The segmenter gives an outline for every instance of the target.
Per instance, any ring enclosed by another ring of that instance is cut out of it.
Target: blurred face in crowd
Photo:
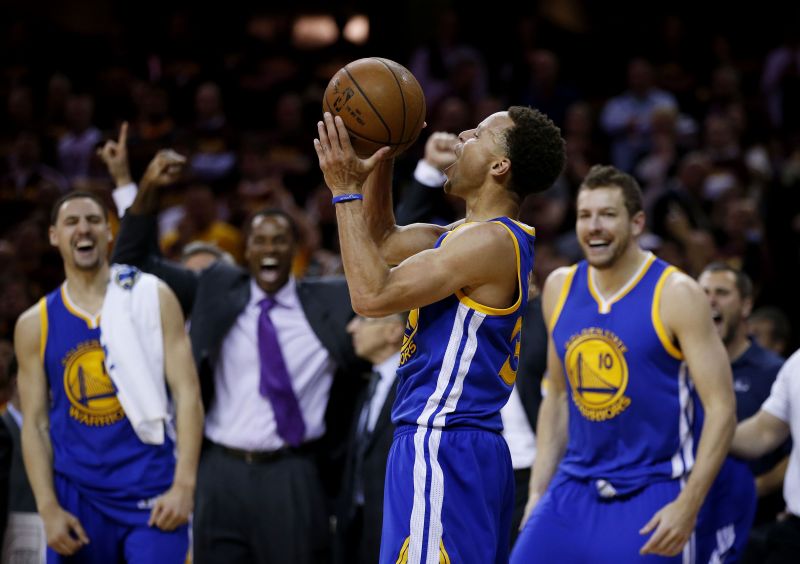
[[[258,215],[252,220],[250,232],[247,241],[245,256],[249,271],[261,289],[271,294],[276,292],[285,285],[289,278],[296,247],[295,237],[290,223],[285,217],[278,215]]]
[[[183,266],[195,272],[200,272],[211,266],[215,261],[219,260],[217,256],[210,252],[199,251],[192,254],[182,261]]]
[[[577,210],[576,231],[579,242],[588,263],[595,268],[602,269],[613,267],[632,244],[636,245],[635,238],[641,234],[644,227],[644,214],[640,211],[631,218],[625,205],[622,189],[615,186],[608,187],[580,188],[577,199]]]
[[[398,315],[391,315],[386,317],[376,318],[366,318],[359,316],[354,317],[347,326],[347,331],[351,335],[355,352],[358,357],[369,361],[374,364],[380,362],[395,352],[399,351],[404,331],[404,322],[402,317]]]
[[[750,312],[752,305],[750,299],[743,299],[737,288],[735,274],[728,271],[706,271],[701,274],[699,282],[709,299],[711,307],[713,321],[724,344],[727,345],[731,343],[739,330],[745,331],[745,321]]]
[[[55,224],[49,228],[49,238],[51,245],[58,248],[66,268],[75,268],[86,271],[98,269],[107,261],[108,245],[112,237],[109,225],[103,210],[99,204],[90,198],[82,198],[78,197],[65,201],[59,209]]]
[[[755,318],[747,319],[747,332],[751,335],[759,345],[782,356],[786,354],[786,344],[785,340],[777,338],[774,323],[772,320],[763,317],[759,318]]]

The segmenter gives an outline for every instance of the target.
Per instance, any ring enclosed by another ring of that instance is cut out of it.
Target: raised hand
[[[318,130],[319,138],[314,139],[314,146],[326,184],[334,195],[348,193],[360,193],[363,184],[367,177],[381,159],[391,150],[388,146],[380,149],[367,159],[362,159],[357,156],[351,144],[347,130],[340,116],[333,117],[329,112],[324,112],[323,121],[318,122]]]
[[[128,121],[122,123],[117,141],[109,140],[102,147],[97,149],[97,154],[105,164],[117,187],[132,183],[127,150]]]
[[[443,132],[435,132],[427,140],[425,146],[423,160],[438,170],[442,171],[454,163],[456,159],[454,148],[458,141],[458,137],[454,134]]]
[[[171,149],[165,149],[159,151],[151,161],[146,169],[141,181],[141,189],[144,190],[165,186],[175,183],[178,179],[186,162],[186,158]]]

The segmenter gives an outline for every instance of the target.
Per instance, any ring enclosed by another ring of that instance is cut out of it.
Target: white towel
[[[117,389],[117,396],[138,437],[146,444],[164,444],[165,424],[169,423],[168,404],[164,368],[163,336],[161,323],[158,290],[158,278],[130,266],[116,264],[111,266],[110,278],[102,309],[100,322],[101,344],[104,350],[106,370]]]

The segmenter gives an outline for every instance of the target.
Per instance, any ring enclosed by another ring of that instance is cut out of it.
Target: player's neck
[[[67,289],[70,299],[87,311],[91,313],[96,314],[102,306],[109,278],[109,264],[106,262],[96,269],[90,270],[83,270],[72,267],[66,268],[66,281]]]
[[[629,246],[625,253],[619,257],[612,267],[600,269],[592,268],[594,280],[597,285],[597,288],[604,297],[612,296],[631,281],[631,280],[643,266],[649,255],[649,253],[639,248],[637,244]]]
[[[472,194],[465,198],[466,204],[466,222],[484,221],[499,217],[506,217],[517,218],[519,213],[519,202],[504,187],[492,185],[490,186],[484,186]]]

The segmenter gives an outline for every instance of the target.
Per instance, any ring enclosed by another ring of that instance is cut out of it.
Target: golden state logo
[[[514,384],[516,379],[519,362],[521,335],[522,318],[519,317],[516,323],[510,339],[512,350],[512,354],[508,356],[499,373],[504,382],[510,386]]]
[[[612,332],[597,328],[588,328],[569,339],[566,347],[565,366],[572,391],[572,398],[582,415],[591,421],[603,421],[614,418],[621,413],[630,405],[631,399],[623,395],[627,387],[629,374],[624,354],[627,350],[621,339]]]
[[[98,341],[88,341],[79,345],[68,353],[63,361],[64,369],[64,388],[70,403],[70,416],[81,423],[91,426],[106,426],[121,420],[124,416],[124,412],[118,400],[116,390],[105,369],[103,349]]]
[[[400,366],[402,366],[417,352],[417,347],[414,342],[414,337],[416,336],[419,316],[419,309],[415,309],[410,311],[405,329],[401,351]]]

